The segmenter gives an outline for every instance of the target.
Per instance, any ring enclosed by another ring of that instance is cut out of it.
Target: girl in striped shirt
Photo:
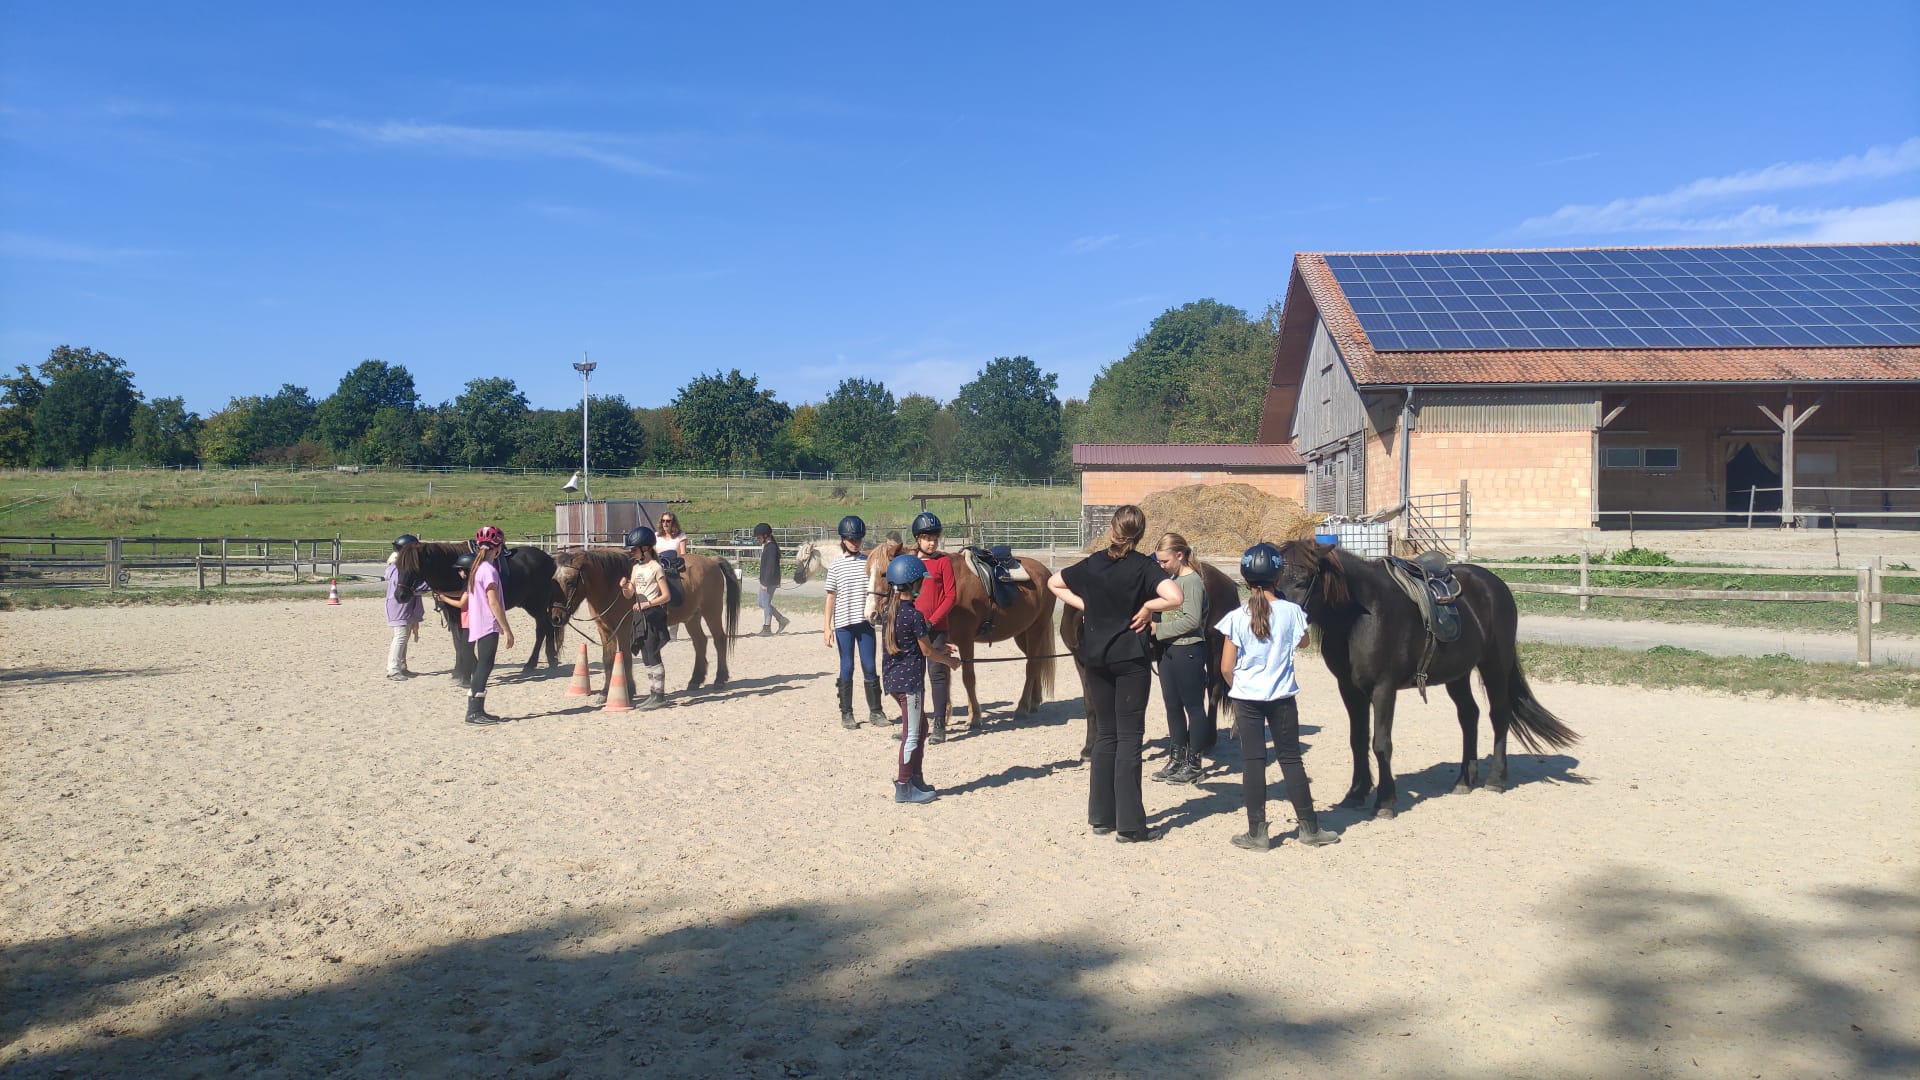
[[[849,515],[838,524],[842,556],[827,568],[823,636],[826,647],[839,649],[840,667],[836,688],[843,728],[854,729],[861,725],[853,713],[852,694],[853,663],[857,652],[864,678],[870,720],[874,726],[888,726],[892,723],[881,709],[881,687],[875,664],[875,628],[867,617],[870,586],[865,557],[860,548],[867,528],[861,518]]]

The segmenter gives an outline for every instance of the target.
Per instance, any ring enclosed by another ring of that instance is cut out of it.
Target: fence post
[[[341,553],[342,545],[340,533],[333,538],[332,551],[332,575],[336,580],[340,573]]]
[[[1884,588],[1884,579],[1882,575],[1884,570],[1884,555],[1876,555],[1873,560],[1869,580],[1871,593],[1880,594]],[[1871,603],[1870,616],[1871,625],[1878,625],[1882,624],[1883,605],[1880,601],[1876,600]]]
[[[220,543],[220,571],[219,582],[222,587],[228,586],[228,553],[229,543],[228,538],[222,537]]]
[[[1579,583],[1580,593],[1578,599],[1578,610],[1584,613],[1589,610],[1590,598],[1587,591],[1589,587],[1589,553],[1584,549],[1580,552],[1579,569]]]
[[[1859,666],[1871,666],[1871,624],[1869,596],[1871,571],[1868,567],[1863,566],[1857,569],[1857,652],[1856,661]]]
[[[196,555],[195,560],[198,582],[197,588],[203,592],[206,588],[205,560],[203,553]]]
[[[1462,560],[1468,559],[1469,541],[1469,532],[1468,511],[1469,489],[1468,480],[1464,477],[1460,480],[1458,513],[1459,541],[1459,550]]]
[[[120,538],[112,538],[107,541],[106,562],[106,572],[110,591],[117,591],[120,586],[120,576],[122,555]]]

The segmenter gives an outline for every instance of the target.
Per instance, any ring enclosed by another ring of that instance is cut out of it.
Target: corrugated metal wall
[[[1416,391],[1417,430],[1429,432],[1537,432],[1593,430],[1599,419],[1599,395],[1594,389],[1501,389],[1480,391]]]

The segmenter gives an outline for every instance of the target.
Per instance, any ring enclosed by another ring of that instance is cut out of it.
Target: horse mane
[[[565,553],[561,558],[578,569],[590,567],[601,576],[603,580],[616,582],[628,576],[632,568],[632,559],[624,550],[609,548],[584,548]]]
[[[1288,541],[1281,548],[1283,561],[1309,573],[1320,572],[1322,598],[1330,605],[1344,605],[1350,601],[1350,593],[1337,548],[1322,548],[1316,543],[1308,541]]]
[[[425,569],[440,569],[451,564],[459,555],[467,551],[466,545],[457,543],[441,543],[417,542],[400,549],[397,565],[402,572],[417,573]],[[432,557],[423,560],[423,555]]]

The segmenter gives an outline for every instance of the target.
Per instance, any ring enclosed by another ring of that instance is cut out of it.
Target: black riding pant
[[[929,664],[928,674],[931,690],[931,703],[929,716],[944,720],[950,702],[951,670],[944,664]],[[948,630],[930,631],[928,637],[935,649],[943,652],[949,640]]]
[[[1265,746],[1267,729],[1271,728],[1277,758],[1289,798],[1299,821],[1315,823],[1308,779],[1303,766],[1297,704],[1293,696],[1270,701],[1233,700],[1242,765],[1243,793],[1250,830],[1266,822],[1266,767]]]
[[[1091,765],[1088,819],[1091,825],[1131,832],[1146,828],[1141,786],[1141,754],[1151,677],[1149,662],[1143,658],[1111,665],[1086,667],[1086,692],[1089,706],[1097,716],[1095,740]]]
[[[496,632],[488,634],[474,643],[475,665],[469,680],[470,696],[485,697],[487,683],[495,663],[500,635]]]
[[[1172,747],[1176,750],[1191,749],[1197,753],[1212,750],[1217,737],[1213,719],[1206,707],[1206,645],[1202,642],[1166,646],[1160,659],[1159,670],[1162,695]]]
[[[645,667],[656,667],[662,664],[661,651],[669,639],[666,608],[650,608],[644,611],[637,612],[636,629],[634,639],[634,652]]]

